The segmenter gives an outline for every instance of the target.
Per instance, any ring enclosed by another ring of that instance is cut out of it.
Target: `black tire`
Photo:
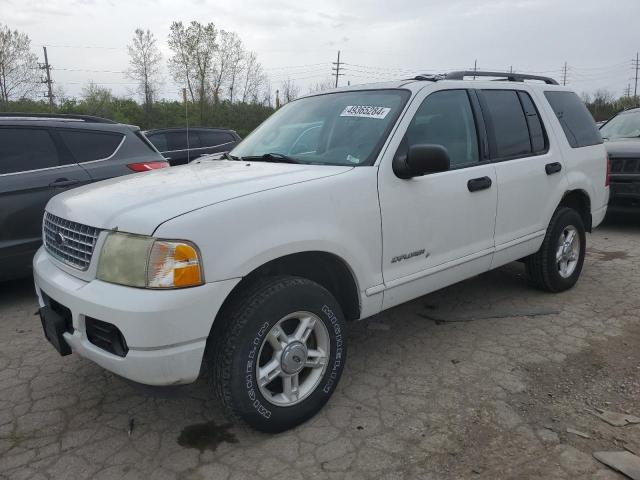
[[[586,249],[586,237],[584,223],[579,213],[573,209],[566,207],[558,207],[551,220],[541,247],[537,252],[526,259],[526,267],[529,280],[536,288],[555,293],[564,291],[573,287],[578,280],[583,266]],[[556,253],[560,236],[565,229],[571,226],[576,227],[580,244],[580,250],[575,269],[571,275],[565,278],[560,274],[556,257]]]
[[[234,297],[215,322],[222,322],[216,329],[215,337],[207,353],[206,365],[214,374],[207,376],[231,419],[243,421],[251,427],[264,432],[281,432],[302,423],[317,413],[332,395],[340,378],[346,359],[345,319],[339,305],[333,296],[319,284],[303,278],[288,276],[262,278]],[[324,372],[321,376],[316,388],[298,403],[286,407],[274,405],[261,392],[257,384],[256,371],[260,349],[267,334],[277,322],[289,314],[300,311],[311,312],[319,318],[327,329],[330,351]]]

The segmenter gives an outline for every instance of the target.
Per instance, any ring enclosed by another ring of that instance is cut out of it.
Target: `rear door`
[[[567,182],[560,149],[549,138],[545,124],[529,93],[525,90],[485,89],[478,91],[488,132],[491,158],[495,162],[498,188],[498,204],[496,220],[494,267],[522,257],[536,250],[544,235],[552,214],[566,190]]]
[[[0,127],[0,275],[10,269],[23,270],[30,266],[31,258],[41,242],[41,228],[44,209],[49,199],[56,194],[89,181],[90,177],[85,170],[75,163],[63,146],[56,139],[49,128],[41,127],[12,127]]]

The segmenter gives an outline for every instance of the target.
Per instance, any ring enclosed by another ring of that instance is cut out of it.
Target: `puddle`
[[[204,450],[210,450],[215,451],[219,444],[223,442],[232,443],[238,443],[238,440],[234,434],[228,431],[233,426],[230,424],[218,425],[213,421],[204,423],[191,425],[184,428],[179,436],[177,440],[178,444],[186,448],[194,448],[204,452]]]
[[[614,260],[625,259],[629,257],[628,252],[624,251],[604,251],[591,248],[587,252],[596,256],[598,260],[605,261],[610,261]]]

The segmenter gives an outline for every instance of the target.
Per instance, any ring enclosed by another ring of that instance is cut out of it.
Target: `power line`
[[[51,68],[48,61],[47,48],[46,46],[43,46],[44,56],[45,63],[40,65],[40,69],[45,70],[46,74],[46,78],[41,81],[47,84],[47,93],[44,95],[47,96],[49,100],[50,111],[53,112],[54,108],[54,97],[52,87],[51,71],[50,73]]]
[[[567,82],[567,62],[565,61],[564,63],[562,77],[562,82],[563,86],[566,86]]]
[[[341,66],[345,63],[340,61],[340,50],[338,50],[337,57],[337,61],[331,63],[335,66],[331,69],[336,73],[332,74],[335,75],[335,87],[338,87],[338,81],[340,76],[344,75],[344,73],[340,73],[340,70]]]
[[[632,60],[632,66],[635,67],[635,78],[634,97],[634,101],[637,101],[638,78],[639,69],[640,65],[640,54],[638,53],[637,53],[635,61]]]

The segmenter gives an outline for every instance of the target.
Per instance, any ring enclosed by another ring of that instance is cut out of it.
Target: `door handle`
[[[490,188],[492,184],[492,180],[486,176],[481,178],[470,179],[467,183],[468,191],[473,192]]]
[[[49,187],[56,188],[63,188],[72,186],[76,185],[80,183],[80,181],[75,179],[61,178],[56,179],[56,180],[49,184]]]
[[[553,162],[553,163],[546,164],[545,169],[547,175],[552,175],[552,174],[560,172],[562,170],[562,166],[561,163],[557,162]]]

